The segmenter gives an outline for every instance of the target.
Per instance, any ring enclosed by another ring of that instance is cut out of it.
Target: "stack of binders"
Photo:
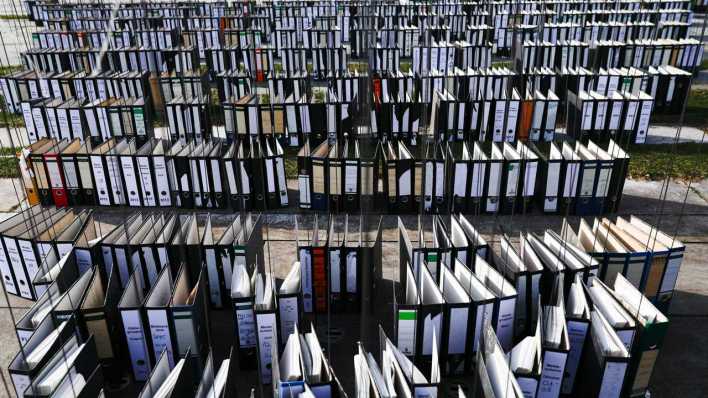
[[[183,143],[190,141],[195,141],[200,142],[211,137],[212,133],[207,108],[208,101],[206,96],[195,96],[189,97],[177,96],[165,104],[165,111],[167,116],[171,142],[179,141]]]

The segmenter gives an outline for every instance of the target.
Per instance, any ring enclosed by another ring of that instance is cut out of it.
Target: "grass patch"
[[[0,127],[8,127],[12,128],[17,127],[25,127],[24,118],[20,115],[8,112],[2,111],[0,114]]]
[[[704,70],[708,69],[708,59],[704,59],[698,67],[698,70]]]
[[[676,178],[684,180],[699,180],[708,178],[708,144],[688,143],[681,143],[676,145],[676,154],[672,144],[634,145],[629,148],[630,158],[629,176],[635,179],[654,180],[660,180],[666,178],[670,174],[672,178]],[[670,164],[673,157],[673,165]]]
[[[0,178],[18,178],[19,176],[17,164],[19,160],[13,156],[11,157],[6,157],[0,158]]]
[[[18,147],[13,148],[11,147],[3,147],[1,148],[0,149],[0,156],[14,156],[24,148]]]
[[[696,127],[701,129],[708,130],[708,89],[692,89],[689,95],[684,118],[683,125],[687,126]],[[677,124],[679,121],[680,115],[670,115],[654,114],[651,119],[652,124]]]
[[[27,15],[10,15],[6,14],[4,15],[0,15],[0,20],[29,20],[29,16]]]
[[[15,72],[20,71],[25,69],[24,65],[8,65],[4,66],[0,66],[0,75],[8,75]]]
[[[299,151],[299,148],[286,146],[284,149],[284,164],[285,168],[286,178],[290,179],[297,178],[298,174],[298,166],[297,155]]]
[[[508,68],[512,68],[512,62],[510,61],[495,61],[497,62],[492,62],[491,66],[494,67],[501,68],[505,67]]]

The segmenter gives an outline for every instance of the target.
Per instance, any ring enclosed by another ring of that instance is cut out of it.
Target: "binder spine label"
[[[599,393],[597,398],[616,398],[620,396],[621,391],[627,368],[627,362],[607,362],[603,374],[602,381]]]
[[[543,357],[543,364],[539,388],[537,397],[542,398],[553,398],[559,396],[562,381],[566,363],[567,353],[563,352],[546,351]]]
[[[298,309],[298,296],[293,297],[288,297],[280,298],[278,301],[280,316],[280,321],[281,341],[285,342],[290,334],[294,332],[299,320]]]
[[[257,342],[256,338],[255,321],[252,303],[237,303],[235,306],[235,311],[238,331],[238,340],[239,348],[254,348]]]
[[[300,249],[301,275],[302,277],[301,282],[301,286],[303,298],[303,306],[305,312],[313,312],[312,281],[312,259],[309,250],[305,249]]]
[[[256,314],[256,320],[258,331],[258,344],[260,356],[260,366],[261,380],[263,384],[270,384],[272,379],[272,346],[277,344],[276,327],[276,317],[275,313]]]
[[[134,377],[136,381],[144,381],[148,379],[150,371],[150,363],[148,357],[148,351],[142,324],[140,317],[139,311],[124,311],[121,313],[130,355]]]
[[[163,310],[148,310],[147,314],[153,346],[153,350],[155,358],[159,358],[165,350],[171,368],[174,367],[174,354],[170,335],[170,331],[168,322],[167,311]]]
[[[416,320],[417,314],[416,310],[406,309],[402,309],[398,311],[397,334],[397,348],[404,354],[410,356],[415,355]]]

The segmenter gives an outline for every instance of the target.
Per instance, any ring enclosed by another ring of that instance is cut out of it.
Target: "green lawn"
[[[670,169],[672,177],[684,180],[708,178],[708,144],[682,143],[676,145],[676,153],[673,152],[673,145],[669,144],[645,145],[635,145],[629,148],[630,158],[629,176],[634,179],[657,180],[665,179]],[[671,163],[673,157],[673,166]]]
[[[0,178],[14,178],[19,177],[17,166],[17,158],[13,156],[14,157],[4,157],[0,158]]]
[[[708,130],[708,89],[704,89],[693,89],[689,95],[683,125]],[[654,114],[652,117],[652,124],[678,124],[679,120],[679,115],[664,115]]]

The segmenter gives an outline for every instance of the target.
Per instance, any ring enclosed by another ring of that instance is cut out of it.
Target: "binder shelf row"
[[[277,269],[264,259],[263,216],[249,213],[226,217],[166,213],[138,213],[111,227],[102,224],[91,210],[75,211],[34,206],[0,223],[0,268],[6,287],[36,301],[15,325],[22,349],[8,366],[16,395],[37,397],[98,396],[101,389],[111,390],[126,372],[144,396],[202,397],[210,389],[230,398],[251,387],[286,398],[294,394],[318,398],[348,396],[340,376],[357,396],[390,396],[392,390],[437,398],[443,383],[471,382],[474,397],[498,397],[498,391],[513,390],[516,397],[602,396],[621,397],[645,395],[669,323],[666,314],[683,255],[684,244],[636,217],[582,221],[575,227],[564,221],[560,231],[522,232],[515,239],[503,234],[491,245],[465,216],[427,218],[413,231],[398,219],[398,272],[382,272],[381,219],[343,216],[315,217],[303,231],[295,217],[296,259]],[[351,314],[367,318],[380,306],[385,307],[377,320],[381,356],[366,353],[368,329],[354,348],[353,375],[335,374],[333,363],[351,363],[351,358],[331,357],[330,321]],[[392,283],[393,296],[387,297],[386,283]]]
[[[299,208],[319,211],[412,214],[418,213],[525,214],[538,210],[544,213],[594,215],[618,211],[630,156],[612,139],[604,149],[588,139],[587,145],[571,140],[536,144],[531,143],[425,142],[411,148],[403,142],[351,139],[316,142],[307,140],[297,154]],[[65,206],[96,206],[169,207],[196,209],[270,210],[288,208],[289,202],[284,152],[278,140],[269,138],[235,140],[231,145],[220,139],[170,144],[165,140],[151,139],[141,146],[133,139],[110,139],[95,147],[89,141],[41,139],[19,153],[21,171],[30,204]]]

